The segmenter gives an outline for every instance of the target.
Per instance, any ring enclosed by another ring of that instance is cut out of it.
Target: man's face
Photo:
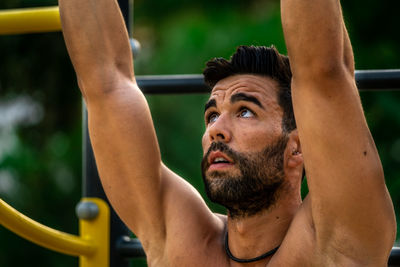
[[[276,194],[284,180],[283,163],[283,156],[287,141],[287,137],[282,135],[282,129],[281,125],[283,112],[277,101],[277,84],[269,78],[255,75],[235,75],[222,80],[216,84],[205,107],[205,116],[206,130],[202,138],[203,154],[202,171],[207,193],[211,200],[225,206],[230,212],[230,216],[249,216],[267,208],[273,204],[276,198]]]

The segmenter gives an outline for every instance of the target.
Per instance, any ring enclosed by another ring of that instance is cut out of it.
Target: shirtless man
[[[213,88],[205,112],[206,129],[202,141],[205,158],[202,165],[204,177],[210,197],[228,208],[228,216],[220,215],[211,212],[195,189],[162,163],[158,144],[148,106],[135,81],[132,58],[127,35],[121,15],[115,0],[59,0],[64,36],[89,113],[89,130],[102,183],[112,205],[124,222],[140,239],[146,252],[149,266],[372,266],[385,266],[395,238],[395,219],[390,197],[386,188],[380,160],[364,117],[354,78],[354,63],[351,45],[342,17],[340,2],[336,0],[281,0],[282,22],[293,75],[290,79],[287,59],[266,48],[240,48],[237,53],[237,61],[244,66],[247,59],[239,55],[245,50],[267,50],[276,56],[257,55],[256,65],[274,64],[273,76],[243,71],[227,76],[218,72],[219,65],[231,64],[221,60],[213,60],[205,74]],[[281,100],[281,90],[291,85],[297,129],[287,112],[288,108]],[[306,170],[309,195],[302,201],[300,196],[303,162]]]

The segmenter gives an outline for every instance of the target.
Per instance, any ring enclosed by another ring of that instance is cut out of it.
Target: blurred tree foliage
[[[74,234],[78,233],[78,222],[74,214],[74,208],[80,197],[81,171],[81,100],[75,77],[60,32],[30,35],[0,36],[0,197],[27,215],[51,227]],[[278,1],[260,0],[243,1],[235,0],[205,1],[179,0],[135,0],[134,36],[141,42],[142,50],[135,64],[136,74],[163,74],[200,73],[206,61],[213,57],[229,57],[238,45],[244,44],[267,45],[274,44],[281,52],[285,52]],[[204,195],[199,166],[202,153],[200,140],[204,129],[202,110],[206,95],[168,96],[148,96],[160,144],[163,159],[170,168],[189,180]],[[382,2],[369,0],[355,0],[342,2],[345,17],[354,48],[357,69],[375,69],[400,68],[400,37],[397,33],[397,22],[396,17],[400,2],[392,0]],[[387,183],[397,210],[400,204],[400,114],[399,110],[400,92],[382,92],[361,93],[367,119],[383,162]],[[3,228],[0,229],[0,266],[77,266],[77,259],[43,249],[21,239]],[[0,4],[0,9],[56,5],[56,0],[2,0]],[[213,210],[223,212],[222,208],[209,203]],[[20,102],[26,107],[12,111]],[[143,261],[134,261],[135,266],[144,265]],[[19,113],[20,119],[14,119]]]

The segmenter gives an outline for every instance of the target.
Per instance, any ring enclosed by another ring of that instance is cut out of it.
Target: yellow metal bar
[[[108,204],[104,201],[100,199],[96,198],[85,198],[81,201],[88,201],[96,204],[99,209],[99,213],[96,218],[89,220],[80,220],[80,234],[82,238],[92,240],[97,246],[95,254],[88,256],[80,256],[80,267],[109,267],[109,258],[110,250],[109,246],[110,242],[110,210]]]
[[[66,254],[76,256],[83,255],[90,256],[94,255],[98,244],[95,245],[94,241],[90,240],[90,236],[83,236],[83,238],[56,230],[43,225],[33,220],[22,214],[10,206],[1,199],[0,200],[0,224],[7,228],[18,235],[43,247]]]
[[[0,10],[0,35],[29,33],[48,32],[61,31],[61,25],[59,11],[58,6],[54,6],[52,7],[34,8],[16,9]]]

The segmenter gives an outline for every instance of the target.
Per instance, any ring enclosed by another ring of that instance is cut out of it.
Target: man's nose
[[[209,132],[210,141],[212,142],[216,142],[220,141],[225,143],[230,142],[232,136],[231,133],[231,124],[227,117],[223,115],[220,115],[216,121],[210,125]]]

